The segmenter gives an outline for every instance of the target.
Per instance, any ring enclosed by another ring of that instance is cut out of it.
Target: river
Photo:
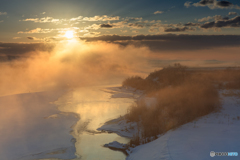
[[[109,143],[113,141],[117,141],[121,143],[128,143],[130,139],[121,137],[114,133],[99,133],[96,129],[102,126],[106,121],[117,118],[126,114],[129,106],[134,102],[135,98],[111,98],[113,90],[107,90],[106,88],[117,88],[113,86],[96,86],[94,87],[83,87],[69,91],[69,92],[58,99],[55,103],[60,111],[69,113],[70,112],[75,113],[79,115],[79,119],[77,123],[72,127],[73,131],[71,133],[76,140],[75,144],[77,157],[83,160],[123,160],[127,157],[125,154],[119,151],[114,151],[107,148],[103,147],[104,144]]]

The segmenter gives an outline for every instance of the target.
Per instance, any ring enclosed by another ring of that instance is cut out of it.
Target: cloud
[[[84,26],[84,30],[89,30],[93,29],[91,30],[106,29],[119,28],[123,28],[124,27],[126,22],[122,21],[120,22],[110,24],[112,23],[110,23],[104,24],[106,23],[102,24],[93,24],[89,26],[85,27]]]
[[[215,28],[230,27],[240,27],[240,16],[237,16],[231,19],[225,20],[216,20],[218,21],[207,22],[201,25],[201,28],[207,29],[211,28]]]
[[[0,15],[7,15],[7,12],[0,12]]]
[[[100,34],[102,33],[100,32],[88,32],[84,34],[83,37],[95,37]]]
[[[86,17],[80,16],[68,19],[58,19],[51,17],[35,18],[29,18],[21,20],[19,21],[30,21],[36,23],[51,23],[60,24],[64,22],[75,23],[81,21],[115,21],[120,19],[120,17],[118,16],[114,16],[100,15],[102,16],[95,15],[97,16],[90,17]]]
[[[148,23],[160,23],[162,21],[160,20],[153,20]]]
[[[223,7],[228,7],[233,5],[233,4],[227,1],[218,1],[217,4],[218,6]]]
[[[143,20],[145,21],[141,21],[141,23],[145,23],[145,24],[150,22],[147,20]],[[152,22],[155,23],[155,21]]]
[[[100,25],[96,24],[92,24],[92,25],[85,27],[84,26],[84,30],[90,30],[88,29],[98,30],[100,27]]]
[[[210,8],[211,9],[219,9],[217,8],[224,9],[240,9],[240,7],[238,5],[234,5],[234,4],[228,1],[223,0],[219,1],[215,0],[202,0],[196,3],[189,2],[185,2],[184,6],[188,8],[188,7],[192,6],[199,7],[204,7],[206,6]]]
[[[65,20],[55,19],[52,17],[45,17],[43,18],[29,18],[21,20],[23,21],[31,21],[37,23],[60,23]]]
[[[164,28],[164,32],[178,32],[191,31],[195,31],[195,29],[190,27],[188,27],[184,26],[186,27],[182,27],[170,28]]]
[[[26,53],[31,53],[33,55],[34,51],[39,50],[37,51],[47,52],[51,52],[54,47],[54,44],[33,43],[4,43],[0,42],[0,48],[3,48],[0,51],[0,56],[6,55],[7,56],[17,58],[24,57],[28,54]]]
[[[79,37],[83,40],[90,41],[88,42],[95,41],[104,41],[121,44],[122,45],[127,45],[131,44],[135,45],[140,46],[144,45],[150,47],[150,49],[155,50],[175,51],[182,50],[198,50],[214,48],[225,47],[239,47],[240,43],[240,36],[236,35],[192,35],[182,34],[178,35],[174,34],[162,34],[160,35],[142,35],[130,36],[108,35],[104,35],[96,37]]]
[[[128,26],[129,27],[136,29],[141,29],[145,27],[141,24],[137,23],[129,23]]]
[[[100,28],[113,28],[113,25],[109,24],[102,24],[101,23]]]
[[[125,30],[119,30],[123,33],[127,33],[129,31]]]
[[[133,30],[132,33],[139,33],[139,31],[137,30]]]
[[[187,8],[189,8],[191,5],[193,3],[188,1],[184,3],[184,6]]]
[[[43,40],[35,37],[27,37],[27,39],[32,40],[37,40],[35,41],[41,40]]]
[[[27,37],[27,39],[34,40],[35,37]]]
[[[13,39],[20,39],[22,37],[13,37]]]
[[[189,22],[185,24],[180,23],[176,24],[166,24],[156,23],[151,25],[149,31],[150,32],[158,32],[156,31],[165,32],[179,32],[190,31],[194,31],[196,30],[195,26],[196,27],[200,25],[199,23],[195,23]]]
[[[70,23],[72,21],[81,21],[83,18],[83,16],[80,16],[76,17],[69,19]]]
[[[162,11],[155,11],[154,14],[162,14],[164,12]]]
[[[125,19],[123,18],[126,22],[135,21],[142,21],[142,17],[126,17]]]
[[[235,12],[229,12],[228,14],[229,16],[233,15],[237,15],[239,13]]]
[[[198,22],[203,22],[208,21],[213,19],[213,17],[209,16],[208,17],[204,17],[200,19],[198,19]]]
[[[147,31],[154,33],[152,32],[158,32],[159,30],[155,28],[151,28]]]
[[[127,22],[125,21],[119,21],[121,22],[112,23],[113,28],[122,28],[126,26],[127,26]]]
[[[31,40],[38,40],[46,42],[57,41],[65,40],[66,39],[65,35],[66,31],[69,31],[70,30],[74,32],[75,33],[79,33],[90,32],[87,30],[81,30],[77,27],[73,27],[69,28],[62,28],[46,29],[38,28],[30,30],[24,31],[19,31],[18,34],[42,34],[53,33],[51,32],[57,33],[57,35],[53,37],[51,36],[52,37],[38,38],[34,37],[34,39],[30,38],[33,36],[28,36],[27,38]]]
[[[187,22],[189,23],[184,24],[184,26],[192,26],[193,27],[201,25],[198,23]]]
[[[157,23],[153,24],[149,27],[152,28],[157,28],[165,26],[164,25],[160,23]]]
[[[118,16],[112,16],[110,17],[106,15],[103,15],[101,16],[87,17],[83,17],[83,18],[79,20],[84,21],[114,21],[119,20],[120,17]]]
[[[22,32],[24,31],[19,31],[18,34],[27,34],[40,33],[49,33],[57,29],[45,29],[38,28],[28,31]]]
[[[196,6],[198,5],[201,6],[210,5],[214,4],[214,0],[200,0],[202,1],[192,4]]]
[[[226,17],[222,17],[221,15],[217,15],[213,16],[212,17],[210,16],[199,19],[198,18],[198,22],[203,22],[208,21],[214,19],[216,21],[227,20],[230,18]]]
[[[35,36],[34,40],[39,40],[47,42],[54,41],[60,41],[66,39],[65,35],[66,31],[69,31],[70,30],[74,32],[75,33],[80,33],[89,32],[89,31],[85,29],[86,30],[81,30],[77,27],[73,27],[69,28],[62,28],[46,29],[38,28],[30,30],[24,31],[19,31],[18,34],[44,34],[53,32],[58,34],[57,35],[53,37],[37,38]],[[31,40],[33,39],[29,38],[27,39],[31,39]],[[31,37],[33,36],[28,36]]]
[[[106,23],[102,24],[93,24],[86,27],[84,27],[85,32],[86,31],[91,30],[106,29],[119,28],[123,28],[124,27],[126,22],[121,21],[123,22],[111,23],[113,24],[109,23],[105,24]]]

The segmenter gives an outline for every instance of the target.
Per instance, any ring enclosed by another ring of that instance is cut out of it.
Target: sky
[[[172,0],[168,1],[152,0],[103,0],[101,1],[95,0],[22,0],[1,0],[0,11],[0,41],[4,43],[27,42],[51,42],[61,40],[67,30],[73,31],[75,37],[96,37],[108,35],[130,36],[143,35],[183,34],[194,35],[240,35],[239,25],[240,19],[238,14],[240,9],[240,2],[235,0],[229,1],[205,0],[194,0],[190,1],[182,0]]]
[[[240,47],[240,1],[234,0],[225,1],[221,0],[170,0],[166,1],[154,0],[65,0],[0,0],[0,77],[0,94],[10,90],[15,93],[31,90],[40,90],[47,86],[63,86],[70,85],[75,86],[80,84],[85,85],[91,82],[106,81],[114,77],[116,78],[139,74],[146,75],[153,70],[177,63],[193,67],[228,67],[240,65],[240,56],[239,51]]]

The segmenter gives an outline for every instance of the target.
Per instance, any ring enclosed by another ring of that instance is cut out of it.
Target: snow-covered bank
[[[137,90],[135,88],[129,87],[125,88],[127,87],[109,87],[102,90],[102,91],[113,94],[111,96],[111,98],[132,98],[136,99],[143,94],[143,91]]]
[[[103,125],[99,128],[96,130],[100,131],[104,131],[117,133],[119,135],[125,137],[132,138],[137,134],[138,130],[137,123],[135,122],[127,122],[123,115],[122,117],[121,117],[108,121]],[[126,88],[124,87],[108,87],[110,88],[105,88],[103,91],[113,94],[111,96],[111,98],[132,98],[136,100],[137,101],[145,101],[145,97],[143,95],[143,91],[137,90],[131,87]],[[148,103],[148,101],[145,102]]]
[[[121,136],[130,138],[134,138],[132,137],[137,134],[137,123],[135,122],[131,122],[127,123],[127,122],[123,117],[119,117],[121,118],[114,119],[107,122],[102,126],[96,130],[101,131],[106,131],[111,133],[112,132],[116,133]]]
[[[116,141],[114,141],[108,144],[105,144],[104,147],[109,147],[107,148],[115,149],[124,150],[128,148],[128,145],[120,143]]]
[[[125,150],[127,150],[129,146],[127,144],[123,144],[116,141],[114,141],[108,144],[106,144],[103,146],[116,151],[121,151],[122,152],[126,155],[128,155],[128,152]]]
[[[168,160],[193,160],[191,159],[200,160],[206,160],[211,159],[210,154],[211,151],[220,152],[236,152],[240,153],[240,141],[239,137],[240,133],[240,90],[219,90],[222,106],[221,110],[218,112],[209,114],[194,121],[186,124],[176,129],[169,131],[163,135],[159,135],[159,138],[151,142],[146,144],[140,145],[134,148],[129,148],[127,151],[129,155],[126,160]],[[110,132],[114,132],[120,135],[132,138],[137,132],[137,123],[128,123],[122,116],[120,118],[106,122],[102,127],[98,128],[98,130],[104,130]],[[239,157],[217,157],[217,159],[239,159]],[[146,103],[153,103],[154,103],[154,99],[150,99],[149,98],[150,102],[146,99]],[[144,100],[144,97],[141,97],[141,100]]]
[[[239,137],[240,133],[240,101],[239,94],[231,94],[235,96],[226,93],[229,91],[223,90],[225,91],[220,91],[222,103],[222,108],[220,112],[210,114],[190,123],[188,123],[174,130],[171,130],[152,142],[142,145],[135,147],[137,148],[132,149],[132,153],[127,157],[127,160],[168,160],[207,160],[214,159],[210,155],[210,151],[221,152],[236,152],[240,153],[240,141]],[[239,159],[239,157],[215,157],[218,159]],[[228,97],[222,95],[228,95]]]
[[[68,113],[64,113],[60,112],[54,104],[49,102],[53,102],[67,91],[52,91],[48,92],[28,93],[8,96],[0,97],[0,159],[3,160],[17,160],[15,159],[27,160],[45,158],[53,158],[71,159],[76,157],[75,154],[74,140],[72,135],[70,134],[71,126],[79,119],[74,114]]]

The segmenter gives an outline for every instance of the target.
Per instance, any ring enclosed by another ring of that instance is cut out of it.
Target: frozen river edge
[[[76,114],[72,113],[60,112],[57,107],[54,103],[57,99],[67,92],[66,90],[58,90],[56,91],[50,91],[30,93],[26,93],[6,96],[0,97],[1,110],[1,114],[0,118],[1,122],[1,132],[0,159],[15,160],[25,160],[53,158],[71,159],[75,158],[75,141],[74,137],[70,133],[73,125],[77,122],[79,118]]]

